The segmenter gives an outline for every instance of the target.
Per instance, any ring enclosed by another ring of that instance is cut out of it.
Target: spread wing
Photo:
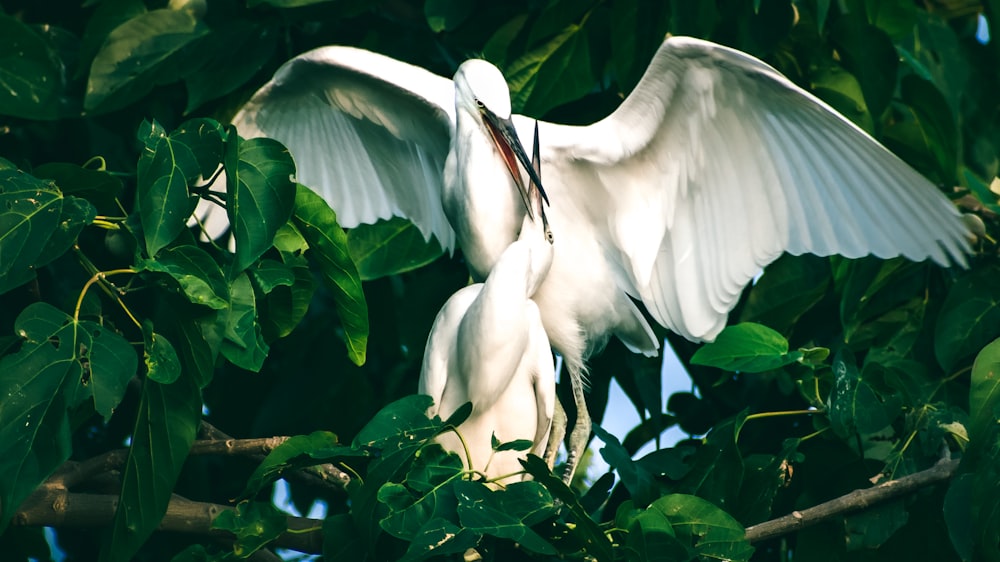
[[[310,51],[287,61],[232,120],[243,137],[269,136],[287,145],[296,162],[298,180],[320,193],[337,213],[340,224],[348,228],[400,215],[411,220],[428,240],[433,234],[445,248],[454,249],[455,238],[441,205],[442,174],[454,123],[454,88],[451,80],[394,59],[360,49],[332,45]]]
[[[725,325],[726,316],[751,278],[783,252],[890,257],[901,255],[917,261],[929,258],[942,265],[965,262],[965,230],[953,205],[928,181],[852,123],[760,61],[737,51],[696,39],[676,37],[664,42],[635,90],[611,116],[591,126],[577,128],[543,123],[544,157],[565,174],[561,183],[577,191],[566,195],[582,202],[586,219],[600,232],[607,256],[627,293],[640,297],[657,321],[690,339],[713,339]],[[560,195],[550,193],[555,206]]]

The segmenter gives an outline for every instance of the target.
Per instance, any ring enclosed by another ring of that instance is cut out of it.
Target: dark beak
[[[484,107],[480,107],[483,120],[491,134],[495,145],[502,156],[509,171],[518,189],[529,216],[534,220],[534,215],[528,192],[530,186],[525,186],[518,168],[518,161],[527,172],[531,183],[537,187],[538,191],[547,205],[549,201],[544,190],[538,173],[529,160],[510,119],[501,119],[488,109]],[[535,149],[537,154],[537,122],[536,125],[536,144]]]

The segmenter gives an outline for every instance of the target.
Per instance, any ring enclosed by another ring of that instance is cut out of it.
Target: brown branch
[[[289,479],[299,481],[312,486],[323,488],[333,488],[339,492],[344,491],[351,478],[349,474],[339,469],[332,464],[325,464],[303,468],[283,475]],[[233,438],[207,422],[203,420],[199,431],[200,436],[215,440],[233,441]],[[269,450],[264,453],[257,455],[250,454],[250,456],[261,461]],[[281,439],[283,444],[287,437],[269,439]]]
[[[891,480],[870,488],[855,490],[845,495],[800,511],[795,511],[788,515],[746,528],[746,539],[751,542],[757,542],[790,533],[835,517],[871,506],[912,492],[916,490],[951,478],[959,464],[959,460],[943,459],[930,468],[895,480]]]
[[[89,527],[111,525],[119,497],[112,495],[73,493],[57,488],[43,485],[22,503],[13,516],[12,525],[24,526]],[[235,508],[209,503],[192,501],[174,494],[158,530],[234,539],[232,533],[212,528],[211,523],[220,512]],[[303,517],[287,516],[288,531],[271,543],[273,547],[286,548],[309,554],[320,554],[322,549],[321,521]]]

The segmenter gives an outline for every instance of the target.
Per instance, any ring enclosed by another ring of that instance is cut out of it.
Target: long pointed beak
[[[543,200],[548,204],[548,198],[543,188],[539,175],[531,163],[517,135],[511,119],[498,117],[487,108],[481,106],[480,110],[487,128],[490,132],[495,145],[502,156],[507,167],[518,189],[529,216],[534,220],[534,215],[528,192],[529,187],[525,185],[518,167],[518,161],[527,172],[530,180],[537,188]]]

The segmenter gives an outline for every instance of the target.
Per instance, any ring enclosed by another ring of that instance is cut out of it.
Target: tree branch
[[[746,528],[746,539],[752,543],[761,541],[790,533],[826,520],[907,494],[926,486],[950,479],[959,465],[959,460],[941,459],[931,468],[894,480],[888,481],[870,488],[855,490],[845,495],[801,511],[795,511],[788,515]]]
[[[112,495],[75,493],[47,485],[35,491],[19,508],[13,516],[12,525],[24,526],[89,527],[111,525],[119,497]],[[174,494],[158,530],[235,539],[230,532],[211,528],[212,521],[223,511],[235,508],[209,503],[192,501]],[[269,545],[278,548],[286,548],[309,554],[320,554],[322,550],[321,521],[303,517],[287,516],[288,531]]]

